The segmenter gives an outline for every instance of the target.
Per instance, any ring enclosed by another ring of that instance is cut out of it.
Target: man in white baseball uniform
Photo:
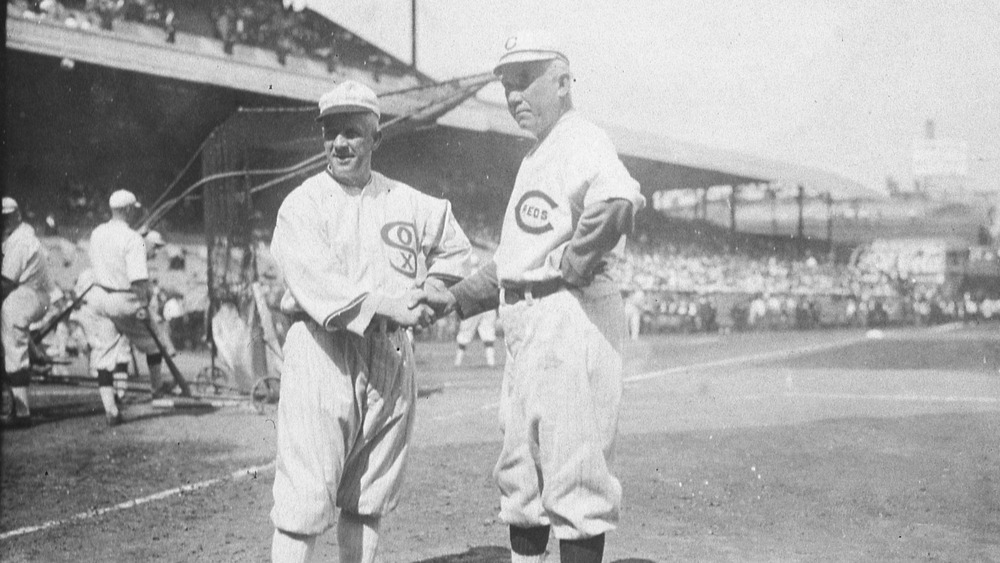
[[[114,386],[116,377],[120,379],[127,377],[128,364],[120,361],[123,337],[145,354],[150,375],[152,393],[160,395],[173,387],[174,383],[162,381],[162,354],[148,327],[158,331],[157,335],[169,354],[175,353],[160,325],[151,319],[148,307],[151,293],[148,269],[146,244],[142,236],[131,227],[141,218],[141,207],[134,194],[126,190],[119,190],[111,194],[109,201],[112,217],[109,221],[95,228],[90,237],[89,254],[95,286],[87,296],[87,302],[95,314],[110,321],[95,324],[95,334],[87,334],[93,342],[92,361],[97,370],[99,391],[109,426],[120,424],[123,420]]]
[[[270,249],[287,284],[280,308],[294,320],[286,336],[277,428],[277,457],[271,516],[275,529],[271,551],[273,561],[308,561],[317,537],[336,522],[341,563],[374,561],[378,547],[381,519],[397,505],[415,412],[416,394],[412,348],[404,327],[428,323],[432,312],[424,305],[409,306],[417,287],[418,260],[424,261],[428,284],[440,289],[460,278],[470,243],[454,219],[449,202],[431,197],[371,170],[371,158],[380,141],[378,100],[372,89],[348,79],[320,98],[319,108],[328,167],[288,194],[279,211]]]
[[[2,202],[3,234],[2,247],[2,338],[5,366],[4,374],[10,386],[14,401],[12,417],[9,422],[12,427],[25,427],[31,424],[28,388],[30,381],[30,366],[29,353],[30,325],[44,316],[48,308],[52,283],[44,249],[31,226],[22,222],[19,206],[13,198],[3,197]]]
[[[500,519],[509,525],[513,562],[542,561],[550,533],[560,540],[560,555],[562,562],[593,563],[602,560],[606,533],[617,526],[622,488],[612,469],[622,385],[622,347],[627,327],[618,284],[608,264],[620,256],[626,235],[631,232],[635,213],[645,205],[638,183],[627,172],[607,135],[573,110],[569,59],[546,34],[526,32],[510,37],[494,72],[501,78],[511,116],[537,140],[520,166],[504,219],[500,243],[492,261],[448,291],[423,297],[441,314],[455,308],[462,318],[499,306],[499,322],[504,331],[508,355],[499,410],[505,441],[494,472],[501,494]]]

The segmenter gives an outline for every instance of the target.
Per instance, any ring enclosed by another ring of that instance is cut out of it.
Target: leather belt
[[[540,299],[556,292],[566,287],[562,279],[555,278],[553,279],[533,283],[509,285],[501,285],[500,294],[501,302],[508,305],[512,305],[524,300]]]

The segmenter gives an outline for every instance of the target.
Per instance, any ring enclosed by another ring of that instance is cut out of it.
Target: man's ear
[[[382,130],[377,130],[373,135],[373,139],[374,141],[372,149],[373,151],[379,148],[381,142],[383,138]]]
[[[560,73],[558,77],[558,95],[563,97],[569,94],[571,90],[571,86],[573,81],[573,78],[570,72],[567,70]]]

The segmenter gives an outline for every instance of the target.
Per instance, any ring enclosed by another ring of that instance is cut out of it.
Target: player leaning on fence
[[[412,348],[404,327],[428,323],[432,312],[424,305],[409,307],[416,286],[419,260],[425,260],[429,284],[440,286],[458,279],[471,245],[453,217],[449,202],[433,198],[371,170],[371,158],[380,141],[378,100],[369,87],[347,80],[321,98],[319,105],[328,168],[300,185],[282,202],[270,248],[288,285],[280,307],[295,320],[286,337],[278,420],[277,455],[272,521],[276,529],[272,546],[273,561],[307,561],[318,535],[333,525],[335,507],[340,509],[337,526],[340,562],[373,561],[377,550],[381,519],[397,504],[415,412],[416,392]]]
[[[589,563],[602,560],[605,534],[617,525],[622,487],[611,471],[622,386],[622,345],[627,329],[619,285],[608,269],[609,258],[621,252],[624,236],[632,230],[634,214],[645,205],[637,182],[628,174],[606,134],[572,109],[570,64],[562,50],[543,34],[522,33],[509,38],[495,71],[505,88],[509,111],[520,127],[534,135],[536,142],[521,164],[504,219],[500,242],[492,263],[445,292],[424,297],[442,314],[454,307],[463,318],[497,306],[508,350],[500,406],[504,443],[494,473],[501,492],[500,518],[509,525],[513,562],[539,561],[544,557],[550,532],[559,539],[562,562]]]

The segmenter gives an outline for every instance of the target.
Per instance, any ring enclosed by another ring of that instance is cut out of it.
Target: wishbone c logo
[[[518,202],[515,211],[516,224],[524,231],[531,234],[540,234],[552,230],[551,218],[553,210],[559,206],[555,201],[544,192],[533,190],[525,193]]]

